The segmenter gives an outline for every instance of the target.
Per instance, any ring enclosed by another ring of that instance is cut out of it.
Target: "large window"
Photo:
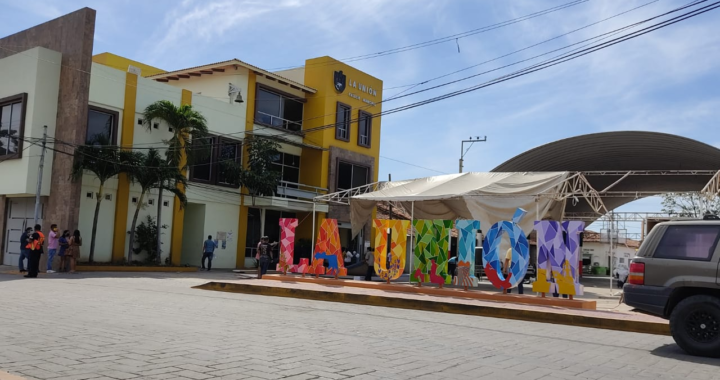
[[[257,86],[255,122],[259,124],[292,131],[299,131],[302,129],[303,107],[304,99],[300,98],[274,90],[270,90],[264,87]]]
[[[16,155],[20,157],[22,144],[24,117],[24,106],[26,102],[26,94],[19,95],[3,99],[0,99],[0,156],[11,156]]]
[[[714,225],[678,225],[668,227],[656,249],[653,258],[707,261],[711,259],[715,250],[720,232],[720,226]]]
[[[104,109],[92,106],[89,106],[86,139],[86,144],[94,144],[103,145],[116,144],[118,121],[119,113],[114,111]]]
[[[226,163],[232,162],[241,163],[242,150],[240,141],[212,136],[207,141],[207,146],[204,151],[201,144],[195,143],[193,145],[196,157],[190,168],[190,181],[237,188],[237,179],[230,176],[226,169]]]
[[[358,119],[358,145],[365,147],[370,147],[371,142],[372,120],[372,115],[366,112],[360,111]]]
[[[299,180],[300,156],[280,152],[273,161],[273,167],[281,173],[281,180],[291,183],[285,185],[288,187],[292,187],[297,188]]]
[[[337,105],[336,122],[336,139],[345,141],[349,141],[350,137],[350,133],[351,107],[338,101]]]
[[[359,187],[369,183],[369,174],[370,170],[368,167],[340,161],[338,164],[337,183],[337,190],[339,191]]]

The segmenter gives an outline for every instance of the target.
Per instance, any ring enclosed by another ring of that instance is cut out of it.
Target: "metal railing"
[[[314,199],[316,197],[322,195],[327,194],[328,189],[314,186],[297,183],[286,181],[281,181],[278,186],[277,195],[281,197],[288,198]]]
[[[291,131],[300,132],[302,128],[302,122],[297,122],[291,121],[277,116],[265,113],[260,111],[256,111],[255,122],[266,125]]]

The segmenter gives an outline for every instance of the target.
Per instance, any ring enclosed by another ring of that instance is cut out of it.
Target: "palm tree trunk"
[[[94,253],[95,243],[97,228],[99,214],[101,203],[103,196],[104,184],[105,183],[101,182],[97,195],[96,206],[94,214],[93,226],[92,228],[90,249],[89,260],[90,264],[94,262]]]
[[[130,264],[132,261],[132,257],[135,239],[135,235],[136,225],[140,209],[144,200],[145,190],[142,190],[141,194],[138,201],[131,225],[130,234],[130,238],[127,263]]]
[[[164,186],[164,180],[159,189],[158,197],[157,224],[157,262],[160,266],[162,264],[161,253],[161,233],[162,227],[161,229],[162,223],[161,219],[162,209],[162,193],[163,191],[162,186]]]

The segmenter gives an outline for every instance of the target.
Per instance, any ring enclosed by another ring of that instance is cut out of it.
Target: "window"
[[[720,232],[720,226],[714,225],[677,225],[668,227],[659,244],[654,253],[653,258],[707,261],[711,259],[715,250]]]
[[[371,140],[372,120],[372,115],[368,113],[360,111],[358,118],[358,145],[365,147],[370,147]]]
[[[298,98],[288,94],[283,94],[277,91],[272,91],[263,87],[257,86],[255,123],[296,132],[302,130],[303,107],[304,99]]]
[[[340,161],[338,165],[337,182],[337,190],[339,191],[359,187],[369,183],[369,172],[371,170],[367,167],[348,163]]]
[[[116,144],[117,130],[117,125],[119,113],[113,111],[91,106],[89,106],[86,140],[86,144],[92,144],[105,145]]]
[[[336,125],[336,139],[345,141],[349,141],[350,137],[350,130],[351,110],[351,106],[338,102],[337,104]]]
[[[204,154],[198,154],[200,150],[200,144],[193,144],[193,149],[198,149],[196,158],[190,167],[190,181],[237,188],[235,184],[237,179],[231,178],[225,169],[224,163],[232,161],[239,163],[242,155],[241,145],[240,141],[213,136],[209,138],[208,145],[209,143],[208,151]]]
[[[0,100],[0,156],[15,156],[20,157],[22,146],[22,142],[24,126],[24,117],[27,94],[22,94]]]
[[[299,183],[300,156],[280,152],[273,162],[273,166],[277,171],[281,173],[281,180],[288,182],[287,187],[298,188],[295,184]]]

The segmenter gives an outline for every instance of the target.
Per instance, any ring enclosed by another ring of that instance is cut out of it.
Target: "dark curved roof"
[[[720,149],[698,141],[675,135],[653,132],[624,131],[589,134],[563,139],[532,149],[512,158],[495,168],[493,172],[560,171],[570,171],[693,170],[720,170]],[[712,176],[704,175],[663,175],[659,176],[630,176],[618,184],[612,191],[700,191]],[[589,176],[588,179],[593,187],[599,191],[618,180],[621,176]],[[634,198],[605,198],[604,202],[609,210],[634,200]],[[570,203],[566,208],[566,212],[586,212],[591,211],[585,201],[573,207]]]

